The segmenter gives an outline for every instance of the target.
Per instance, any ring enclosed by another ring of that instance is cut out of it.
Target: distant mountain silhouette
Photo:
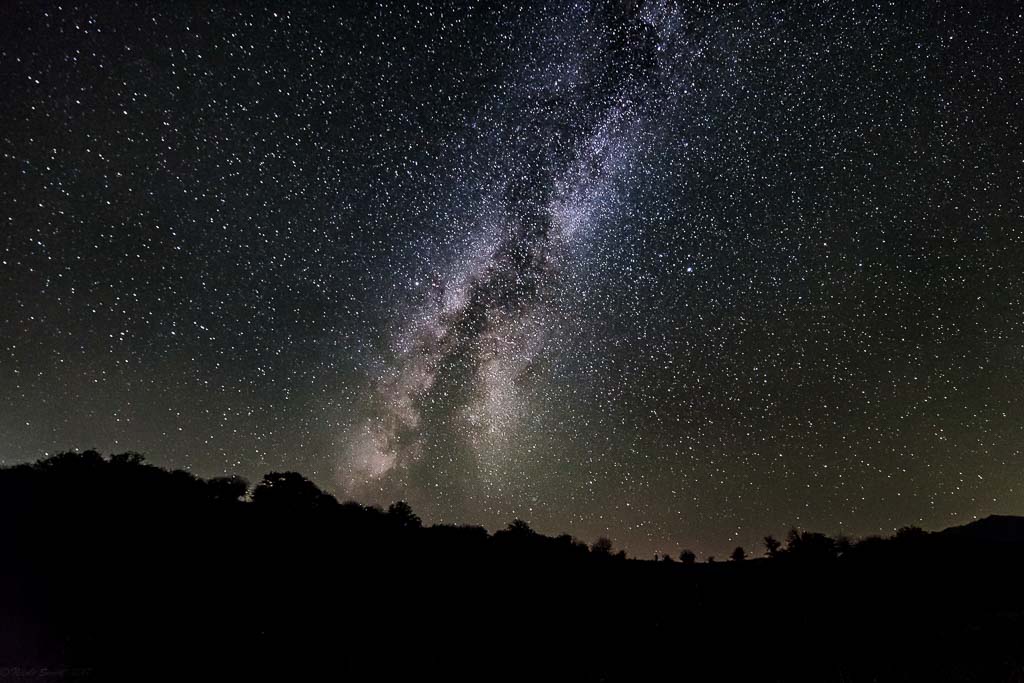
[[[1008,545],[1024,546],[1024,516],[992,515],[963,525],[948,528],[938,533],[943,537],[965,542],[971,542],[979,544]]]

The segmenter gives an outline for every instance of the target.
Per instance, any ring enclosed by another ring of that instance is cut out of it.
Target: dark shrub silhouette
[[[679,558],[680,562],[686,565],[692,565],[696,563],[696,555],[691,550],[685,549],[680,552]]]
[[[746,558],[746,554],[745,550],[741,546],[737,546],[730,555],[730,560],[738,562],[739,561],[744,561]]]

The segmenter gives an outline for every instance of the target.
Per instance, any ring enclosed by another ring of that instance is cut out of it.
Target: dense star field
[[[544,533],[568,532],[588,540],[603,534],[640,557],[687,547],[717,555],[793,526],[852,536],[886,532],[909,523],[933,530],[992,513],[1024,513],[1024,11],[1018,3],[714,2],[360,4],[22,2],[0,8],[0,294],[0,465],[73,448],[143,451],[151,462],[208,476],[297,469],[337,496],[374,504],[406,499],[425,520],[503,526],[517,516]]]

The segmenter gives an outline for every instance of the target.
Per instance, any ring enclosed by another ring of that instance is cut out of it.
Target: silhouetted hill
[[[963,542],[969,542],[977,544],[1010,545],[1024,546],[1024,516],[993,515],[961,526],[951,527],[939,532],[944,537]]]
[[[386,510],[335,500],[297,472],[268,473],[254,488],[236,477],[205,479],[148,465],[136,454],[111,455],[68,453],[0,472],[0,680],[38,680],[43,666],[54,680],[310,679],[635,680],[646,677],[781,681],[1024,681],[1024,554],[1019,517],[994,517],[934,534],[907,526],[891,538],[844,539],[795,528],[781,541],[765,538],[770,559],[747,559],[748,551],[737,549],[730,560],[700,564],[685,550],[676,561],[629,560],[605,538],[588,545],[570,536],[546,537],[519,519],[493,534],[477,526],[424,525],[409,505],[398,501]]]

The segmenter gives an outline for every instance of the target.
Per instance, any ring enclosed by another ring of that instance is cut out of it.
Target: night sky
[[[791,527],[861,536],[912,524],[933,530],[992,513],[1024,514],[1024,10],[1011,2],[758,2],[541,4],[380,3],[41,2],[3,2],[0,24],[0,464],[14,464],[72,448],[143,452],[150,462],[207,476],[236,473],[254,481],[270,470],[298,470],[340,498],[381,505],[404,498],[428,521],[502,526],[519,516],[541,532],[607,537],[638,556],[689,548],[718,555]]]

